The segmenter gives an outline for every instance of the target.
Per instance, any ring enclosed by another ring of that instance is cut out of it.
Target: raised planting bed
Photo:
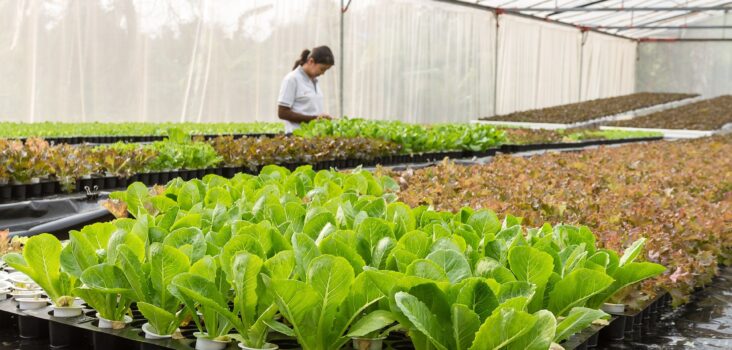
[[[499,115],[480,119],[487,121],[558,124],[576,124],[596,120],[601,118],[629,112],[653,106],[696,97],[698,95],[667,93],[636,93],[629,95],[599,99],[558,106],[519,112],[503,115]]]
[[[538,228],[522,226],[521,219],[507,214],[502,221],[493,211],[462,208],[454,212],[440,212],[424,206],[411,207],[397,200],[398,182],[357,168],[354,172],[319,171],[302,166],[293,172],[281,167],[267,166],[257,175],[237,174],[232,180],[213,175],[185,182],[179,179],[151,189],[137,182],[124,191],[112,193],[110,207],[119,218],[72,231],[66,245],[50,234],[29,237],[21,253],[7,253],[3,258],[8,266],[27,275],[7,275],[9,289],[43,290],[54,304],[51,310],[44,301],[18,299],[21,308],[36,308],[18,317],[21,335],[38,338],[45,323],[52,334],[60,312],[79,311],[61,322],[77,328],[100,327],[106,318],[120,330],[94,330],[89,337],[96,347],[135,344],[120,341],[119,336],[145,346],[176,348],[181,343],[198,346],[208,339],[245,341],[250,348],[262,348],[264,343],[278,343],[285,335],[304,349],[338,350],[356,340],[386,341],[393,349],[408,349],[411,343],[431,344],[447,349],[492,348],[502,344],[518,348],[548,349],[552,342],[573,342],[573,336],[595,323],[613,319],[599,308],[642,280],[663,273],[665,266],[634,260],[642,254],[645,239],[640,239],[619,251],[598,249],[595,236],[587,227],[545,224]],[[2,301],[0,308],[17,315],[14,302]],[[35,333],[25,333],[26,320],[34,324]],[[148,337],[172,335],[176,338],[152,340]],[[223,347],[234,348],[235,342],[229,341]],[[79,307],[75,296],[87,303]],[[141,329],[150,340],[142,340]],[[177,329],[185,339],[178,339]]]
[[[537,225],[545,221],[587,224],[596,230],[600,246],[618,249],[641,236],[649,238],[646,260],[658,262],[669,268],[669,272],[643,285],[640,290],[652,296],[660,290],[669,290],[677,303],[682,303],[695,287],[709,283],[717,271],[717,262],[729,263],[732,249],[732,238],[729,223],[732,218],[732,157],[732,135],[686,141],[660,142],[587,150],[576,153],[545,154],[528,157],[497,156],[485,165],[461,166],[446,162],[433,167],[392,174],[402,184],[399,198],[411,206],[430,205],[439,210],[457,210],[466,205],[476,208],[491,208],[500,213],[514,213],[522,217],[526,225]]]
[[[49,122],[27,123],[0,122],[0,138],[19,138],[42,137],[70,143],[81,143],[85,142],[100,143],[111,143],[113,138],[122,138],[120,141],[128,141],[123,138],[131,138],[136,142],[155,141],[157,137],[161,137],[167,134],[168,129],[177,128],[188,134],[198,135],[247,134],[278,134],[284,131],[282,123],[265,123],[261,122],[243,123],[136,123],[132,122],[122,123],[102,123],[98,122],[84,123],[65,123]]]
[[[620,121],[606,124],[610,126],[640,128],[693,130],[704,131],[712,131],[721,129],[726,125],[732,123],[732,96],[727,95],[698,102],[636,118],[624,121]]]
[[[303,123],[299,129],[295,130],[294,134],[298,136],[309,137],[327,136],[344,137],[364,137],[385,140],[398,144],[404,153],[424,153],[448,150],[475,151],[483,151],[497,146],[504,141],[504,133],[493,126],[467,123],[446,123],[427,125],[406,123],[398,121],[372,120],[342,118],[334,120],[319,120]]]
[[[52,196],[57,194],[85,192],[91,194],[104,190],[123,188],[132,182],[139,181],[147,185],[163,184],[178,177],[187,180],[213,174],[231,178],[238,172],[257,173],[263,166],[271,164],[281,165],[293,170],[300,165],[312,165],[314,170],[334,168],[342,169],[378,165],[389,166],[440,161],[446,157],[454,159],[493,156],[496,152],[513,153],[537,150],[576,148],[618,143],[654,141],[656,137],[631,137],[635,135],[653,135],[652,133],[601,131],[592,130],[556,132],[525,130],[511,130],[508,134],[520,144],[510,144],[481,150],[435,151],[403,155],[401,148],[392,142],[369,138],[317,137],[306,138],[279,135],[269,138],[236,138],[232,136],[222,136],[203,142],[190,140],[183,136],[181,140],[169,139],[145,145],[120,143],[108,146],[92,146],[52,145],[41,139],[29,139],[24,143],[14,140],[0,140],[0,159],[8,165],[0,170],[0,203]],[[519,143],[540,140],[561,140],[562,142]],[[608,139],[583,139],[587,137]]]

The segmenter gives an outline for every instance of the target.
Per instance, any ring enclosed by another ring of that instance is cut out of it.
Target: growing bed
[[[727,95],[698,102],[675,108],[662,111],[645,116],[634,118],[630,120],[613,122],[608,124],[610,126],[654,129],[676,129],[700,131],[713,131],[721,129],[726,125],[732,123],[732,96]]]
[[[677,101],[693,98],[698,95],[688,94],[662,93],[637,93],[629,95],[600,99],[520,112],[483,118],[480,120],[493,121],[527,123],[566,124],[574,124],[587,122],[610,116]]]

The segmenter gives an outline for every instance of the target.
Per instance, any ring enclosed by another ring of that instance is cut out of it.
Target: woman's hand
[[[333,120],[333,117],[330,116],[326,114],[322,114],[324,115],[320,115],[316,117],[316,120],[320,120],[322,119],[329,120]]]

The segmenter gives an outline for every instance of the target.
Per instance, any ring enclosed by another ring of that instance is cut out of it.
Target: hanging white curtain
[[[586,32],[583,39],[581,95],[581,100],[588,100],[634,93],[635,87],[636,42],[603,34],[592,32]]]
[[[493,114],[494,47],[495,25],[493,14],[486,11],[440,3],[435,1],[409,0],[358,0],[353,2],[345,16],[345,49],[344,114],[353,117],[376,119],[393,119],[417,122],[465,121]]]
[[[281,80],[291,69],[302,49],[329,44],[335,51],[339,46],[339,0],[95,0],[0,0],[0,121],[235,121],[276,120],[276,101]],[[328,111],[335,114],[338,109],[338,83],[339,64],[321,79]]]
[[[579,99],[579,82],[580,32],[575,28],[542,22],[516,16],[503,15],[499,16],[498,44],[497,99],[497,114],[501,114],[574,102]]]

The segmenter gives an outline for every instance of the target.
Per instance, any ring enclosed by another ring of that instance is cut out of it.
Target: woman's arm
[[[298,123],[307,122],[317,118],[317,116],[309,116],[298,113],[291,110],[292,109],[281,105],[278,108],[278,118],[289,121],[294,123]]]
[[[281,119],[296,123],[306,122],[320,118],[331,119],[331,117],[326,115],[316,116],[309,116],[294,112],[290,108],[280,105],[278,108],[278,117]]]

